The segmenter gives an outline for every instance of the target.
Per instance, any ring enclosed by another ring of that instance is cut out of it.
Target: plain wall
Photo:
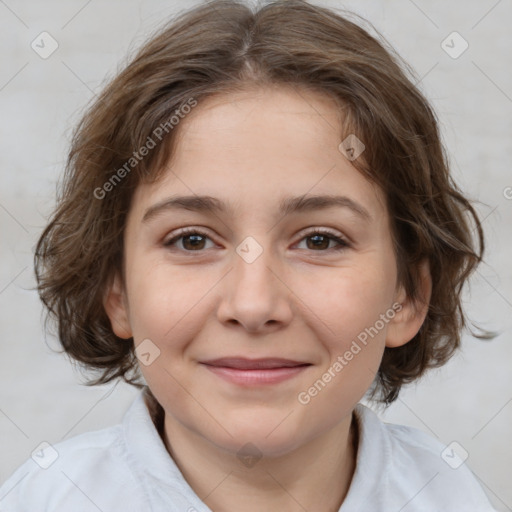
[[[169,16],[198,2],[152,0],[66,1],[12,0],[0,3],[0,145],[0,262],[0,327],[1,331],[0,388],[0,484],[20,465],[43,440],[54,444],[65,438],[119,423],[138,390],[121,383],[89,389],[65,356],[51,351],[59,347],[57,339],[44,335],[41,304],[35,291],[32,263],[34,245],[55,202],[55,185],[63,170],[71,131],[85,106],[124,62],[128,50],[133,50]],[[380,416],[386,421],[415,426],[440,439],[446,445],[455,440],[470,453],[467,462],[499,511],[512,510],[511,462],[512,458],[512,346],[510,338],[512,311],[512,170],[512,75],[510,57],[512,46],[512,3],[504,1],[452,2],[414,0],[347,2],[328,0],[314,2],[332,8],[346,7],[369,19],[414,69],[420,80],[420,86],[438,113],[456,181],[476,203],[487,238],[485,262],[478,268],[465,295],[467,315],[482,326],[499,330],[502,334],[490,343],[464,335],[462,351],[443,368],[432,372],[416,384],[405,389],[396,402]],[[42,59],[30,46],[41,31],[48,31],[60,46],[48,59]],[[442,48],[442,41],[455,30],[470,44],[459,58],[452,58]]]

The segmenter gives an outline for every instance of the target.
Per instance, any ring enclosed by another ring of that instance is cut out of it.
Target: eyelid
[[[350,238],[338,231],[331,228],[323,227],[311,227],[313,228],[308,228],[300,233],[297,241],[294,245],[301,243],[305,239],[311,236],[316,235],[327,236],[330,240],[336,242],[337,246],[324,251],[308,251],[313,253],[317,252],[320,254],[324,253],[327,254],[331,254],[332,252],[341,251],[353,248],[353,243]]]
[[[185,236],[189,234],[197,234],[208,238],[213,241],[212,236],[208,233],[206,229],[200,228],[190,227],[186,227],[177,230],[171,234],[171,236],[165,238],[163,242],[163,246],[170,245],[171,241],[178,239]]]
[[[350,239],[345,235],[341,232],[332,228],[324,227],[318,227],[314,227],[306,228],[299,233],[300,238],[299,241],[306,236],[317,233],[328,234],[338,238],[343,239],[347,244],[351,243]]]
[[[351,239],[337,230],[332,228],[313,226],[305,229],[298,233],[298,238],[294,245],[298,244],[306,238],[315,234],[327,236],[338,244],[336,247],[323,251],[312,251],[310,252],[329,253],[332,251],[352,248],[353,244]],[[213,237],[209,234],[207,229],[189,226],[176,230],[169,238],[164,240],[163,245],[166,247],[172,247],[180,238],[185,237],[190,234],[196,234],[207,238],[215,243]],[[186,251],[180,250],[180,252],[191,253],[197,252],[198,253],[205,252],[205,250],[195,251]]]

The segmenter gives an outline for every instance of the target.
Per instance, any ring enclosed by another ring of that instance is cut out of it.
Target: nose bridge
[[[255,330],[269,323],[290,321],[291,313],[288,297],[287,289],[278,277],[280,265],[274,251],[260,243],[255,237],[248,236],[234,250],[232,265],[232,271],[225,283],[226,288],[222,296],[222,301],[219,311],[220,319],[224,321],[236,321],[251,330]]]
[[[259,241],[254,236],[247,236],[235,249],[236,253],[233,258],[234,272],[233,278],[236,290],[239,294],[251,296],[251,294],[258,293],[269,294],[264,298],[267,300],[274,295],[273,290],[277,284],[273,269],[277,265],[271,249],[268,242],[269,236],[264,242],[262,236],[258,237]]]

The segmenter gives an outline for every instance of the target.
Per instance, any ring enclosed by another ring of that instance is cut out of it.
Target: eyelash
[[[318,229],[307,233],[303,235],[299,242],[307,238],[317,235],[327,236],[329,240],[333,240],[339,244],[337,247],[311,252],[321,252],[340,251],[350,247],[351,246],[348,241],[340,237],[334,233],[324,228],[321,230]],[[200,229],[194,228],[185,228],[170,239],[164,242],[164,247],[172,247],[179,239],[193,234],[202,236],[211,240],[210,236],[205,232]],[[183,250],[182,251],[187,253],[204,252],[204,250],[193,251]]]

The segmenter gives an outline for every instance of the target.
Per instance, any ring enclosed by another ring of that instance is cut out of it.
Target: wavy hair
[[[87,385],[104,384],[118,377],[137,387],[143,386],[132,341],[118,338],[113,332],[102,301],[114,272],[123,266],[123,233],[132,195],[139,183],[157,180],[172,152],[179,128],[169,121],[194,101],[199,104],[209,96],[239,91],[255,85],[283,85],[315,91],[333,98],[342,113],[341,138],[353,133],[367,145],[364,154],[352,164],[384,191],[390,216],[398,278],[411,300],[418,301],[419,263],[427,258],[432,276],[432,291],[426,319],[414,339],[399,348],[386,348],[370,396],[386,405],[396,399],[402,385],[420,377],[427,369],[443,365],[460,345],[461,331],[467,324],[461,297],[462,288],[484,255],[484,236],[476,211],[452,179],[434,111],[414,83],[414,74],[381,36],[375,37],[362,27],[364,20],[350,21],[351,14],[337,12],[300,0],[276,0],[254,10],[237,0],[213,0],[181,13],[152,36],[91,104],[74,130],[66,168],[55,210],[37,244],[34,260],[38,291],[49,315],[58,324],[58,336],[64,351],[84,368],[101,373]],[[141,161],[133,155],[158,134],[165,135]],[[491,333],[477,334],[472,335],[489,340]]]

